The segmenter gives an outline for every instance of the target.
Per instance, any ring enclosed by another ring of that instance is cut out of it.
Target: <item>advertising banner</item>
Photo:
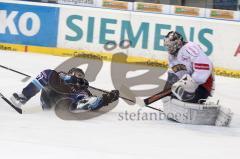
[[[77,50],[86,50],[99,53],[99,54],[107,52],[112,54],[121,53],[132,56],[160,60],[167,60],[167,53],[163,44],[164,37],[170,30],[175,30],[182,34],[185,40],[195,42],[199,44],[207,55],[213,60],[215,66],[218,67],[240,70],[240,23],[237,21],[231,21],[202,18],[187,16],[181,16],[143,12],[124,11],[117,9],[105,9],[101,8],[65,6],[63,5],[59,8],[52,7],[9,3],[0,3],[0,42],[5,43],[29,45],[52,47],[63,48]],[[2,49],[10,49],[8,46]],[[129,47],[124,46],[129,45]]]
[[[109,42],[114,42],[118,45],[121,40],[121,32],[122,22],[130,22],[130,17],[131,11],[126,11],[106,9],[95,8],[81,7],[75,7],[70,10],[67,8],[61,8],[60,15],[59,29],[58,36],[58,47],[63,48],[81,49],[100,52],[106,52],[110,51],[104,47]],[[121,50],[118,46],[112,52]],[[126,52],[128,50],[122,50]]]
[[[147,3],[136,2],[136,10],[138,11],[153,12],[157,12],[162,13],[163,11],[163,7],[165,6],[161,4]]]
[[[210,17],[213,18],[217,18],[228,19],[233,20],[234,18],[234,11],[226,10],[211,9],[210,12]]]
[[[82,8],[69,10],[70,9],[61,9],[60,18],[61,19],[59,27],[58,47],[90,50],[91,51],[103,52],[108,51],[114,53],[124,52],[128,55],[135,56],[139,56],[143,57],[163,60],[167,60],[167,53],[163,45],[163,38],[170,30],[175,30],[181,33],[187,41],[192,41],[198,43],[202,48],[206,54],[210,56],[218,67],[224,67],[228,68],[229,66],[226,61],[231,61],[234,65],[230,67],[237,69],[240,69],[239,62],[240,64],[240,55],[235,53],[240,43],[240,23],[236,22],[199,18],[179,16],[139,12],[128,12],[117,10],[107,10],[95,8],[86,8]],[[124,49],[118,46],[113,50],[110,51],[105,49],[105,44],[109,42],[114,42],[118,45],[123,41],[128,41],[131,47],[127,49]]]
[[[174,14],[178,14],[192,16],[200,16],[200,8],[194,7],[179,6],[173,6],[174,10]]]
[[[56,47],[56,42],[58,30],[57,28],[58,24],[58,19],[59,9],[54,7],[37,6],[31,5],[18,4],[10,3],[4,3],[0,2],[0,41],[6,43],[11,43],[29,45],[47,46],[52,47]]]
[[[62,4],[78,5],[85,6],[95,6],[95,1],[97,0],[57,0],[57,3]]]
[[[117,9],[124,10],[132,10],[131,6],[132,4],[132,3],[120,1],[110,0],[102,0],[102,7],[107,8]]]

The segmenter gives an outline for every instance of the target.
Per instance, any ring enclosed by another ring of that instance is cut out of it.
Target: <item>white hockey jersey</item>
[[[203,86],[205,88],[210,92],[214,89],[214,84],[213,67],[212,63],[208,57],[201,48],[198,44],[191,42],[187,42],[178,52],[177,56],[172,56],[174,55],[169,54],[169,72],[173,73],[178,76],[180,80],[185,74],[189,74],[196,83]]]

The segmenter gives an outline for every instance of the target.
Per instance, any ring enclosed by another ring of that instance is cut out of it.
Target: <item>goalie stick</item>
[[[17,107],[8,99],[1,93],[0,92],[0,97],[9,105],[16,111],[20,114],[22,114],[22,109]]]
[[[148,105],[167,96],[171,94],[171,89],[167,89],[169,90],[164,90],[147,98],[144,99],[144,100],[138,97],[137,96],[136,101],[131,102],[135,104],[136,104],[142,107],[148,107],[148,108],[162,112],[164,111],[162,110]],[[123,85],[122,85],[120,89],[120,90],[124,90],[122,91],[127,95],[131,97],[136,97],[136,95],[131,91],[129,91],[129,88],[127,86]]]
[[[144,99],[144,103],[147,105],[148,105],[157,101],[167,96],[171,95],[172,91],[171,93],[171,89],[167,89],[165,90],[164,90],[147,98]]]
[[[166,89],[168,90],[164,90],[147,98],[146,98],[143,100],[139,98],[136,99],[136,104],[137,104],[143,107],[147,107],[158,111],[163,112],[163,110],[159,109],[149,106],[149,104],[151,104],[167,96],[171,95],[171,89]]]

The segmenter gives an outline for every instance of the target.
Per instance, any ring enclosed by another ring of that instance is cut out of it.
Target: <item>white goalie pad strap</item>
[[[208,105],[188,103],[183,102],[176,99],[170,99],[169,101],[164,103],[164,113],[165,111],[167,117],[178,122],[186,124],[205,125],[215,125],[216,120],[218,115],[219,109],[220,107],[217,105]]]

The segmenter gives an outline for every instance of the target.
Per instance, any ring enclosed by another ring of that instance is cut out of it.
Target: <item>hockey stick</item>
[[[4,66],[2,65],[0,65],[0,67],[2,67],[3,68],[14,72],[25,76],[30,78],[32,77],[26,74],[15,70]]]
[[[165,90],[164,90],[147,98],[144,99],[144,103],[147,105],[148,105],[157,101],[167,96],[171,95],[172,91],[171,93],[171,89],[167,89]]]
[[[7,103],[15,110],[20,114],[22,114],[22,109],[17,107],[13,104],[12,103],[12,102],[7,99],[2,93],[0,93],[0,97]]]
[[[18,71],[10,68],[8,67],[6,67],[2,65],[0,65],[0,67],[11,71],[22,75],[25,76],[27,76],[21,81],[26,81],[30,78],[32,77],[24,73]]]
[[[161,109],[155,108],[146,104],[141,98],[137,97],[136,96],[135,94],[131,91],[129,91],[129,88],[127,86],[123,85],[122,85],[120,89],[124,91],[123,92],[128,96],[133,97],[135,98],[136,97],[136,99],[135,103],[134,100],[132,103],[136,104],[142,107],[145,107],[155,110],[162,112],[163,112]]]
[[[13,69],[11,69],[11,68],[0,65],[0,67],[14,72],[20,74],[24,76],[26,76],[27,80],[28,79],[32,77],[31,76],[26,74]],[[110,92],[102,89],[101,89],[91,86],[88,87],[98,91],[106,93],[108,93]],[[125,100],[127,100],[131,102],[135,103],[135,101],[127,98],[126,97],[118,96],[121,98]],[[25,80],[26,80],[26,79],[22,79]]]
[[[136,104],[141,105],[139,106],[144,106],[158,111],[163,112],[161,109],[159,109],[149,106],[149,104],[151,104],[167,96],[171,95],[171,89],[166,89],[168,90],[164,90],[147,98],[146,98],[143,100],[139,98],[136,99]]]

